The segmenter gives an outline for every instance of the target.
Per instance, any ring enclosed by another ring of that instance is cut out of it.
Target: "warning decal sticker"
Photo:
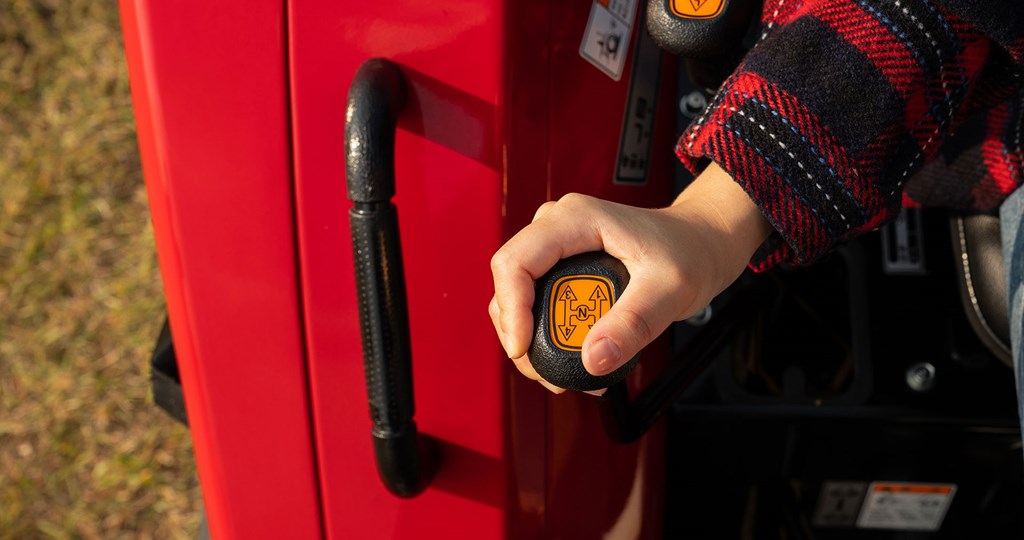
[[[845,481],[825,481],[822,486],[813,520],[814,525],[820,527],[854,527],[867,487],[867,482]]]
[[[610,280],[602,276],[584,275],[573,275],[560,278],[554,284],[550,298],[549,315],[549,333],[555,346],[565,351],[580,351],[585,338],[594,324],[611,306],[615,301],[613,288]]]
[[[932,484],[889,482],[874,482],[869,486],[867,496],[861,509],[857,524],[859,528],[927,531],[935,531],[940,528],[956,490],[956,484]]]
[[[620,80],[628,53],[636,9],[636,0],[595,0],[592,6],[583,39],[581,43],[579,53],[582,57],[616,81]]]
[[[642,185],[646,184],[657,101],[662,52],[647,31],[640,31],[638,35],[628,94],[621,131],[615,173],[613,180],[614,184]]]

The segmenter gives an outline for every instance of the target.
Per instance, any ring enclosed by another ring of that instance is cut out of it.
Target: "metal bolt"
[[[694,118],[699,115],[707,105],[707,101],[705,95],[698,90],[695,90],[680,99],[679,105],[681,113],[688,118]]]
[[[936,374],[936,369],[931,363],[925,362],[920,362],[910,366],[906,372],[906,382],[909,388],[917,392],[926,392],[930,390],[935,386]]]
[[[694,326],[702,326],[711,320],[713,314],[712,309],[710,305],[709,305],[695,315],[687,319],[686,318],[686,322]]]

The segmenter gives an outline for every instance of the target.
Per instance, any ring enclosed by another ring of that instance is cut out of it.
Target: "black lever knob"
[[[647,0],[647,19],[648,31],[658,45],[669,52],[685,58],[722,58],[737,49],[752,20],[760,0]]]
[[[639,354],[614,372],[601,376],[595,376],[586,371],[582,362],[582,344],[593,325],[607,312],[624,291],[629,281],[629,274],[621,261],[603,252],[592,252],[573,256],[562,260],[536,282],[536,292],[533,312],[535,321],[534,338],[529,350],[529,357],[536,372],[550,383],[566,389],[584,391],[606,388],[624,379],[636,364]]]

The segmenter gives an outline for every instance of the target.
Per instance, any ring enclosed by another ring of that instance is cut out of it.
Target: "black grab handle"
[[[415,412],[408,313],[396,206],[390,202],[395,193],[394,148],[397,119],[406,101],[406,81],[397,65],[382,59],[370,59],[360,66],[349,89],[346,113],[345,136],[346,173],[348,197],[355,204],[349,213],[354,257],[365,373],[375,455],[380,477],[390,491],[399,497],[413,497],[426,489],[436,469],[436,449],[431,438],[418,433],[413,417]]]

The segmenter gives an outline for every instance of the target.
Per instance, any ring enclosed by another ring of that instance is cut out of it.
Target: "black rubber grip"
[[[723,58],[738,47],[760,5],[760,0],[647,0],[647,24],[650,35],[661,48],[684,58]]]
[[[536,282],[534,309],[535,330],[529,353],[530,362],[539,375],[552,384],[571,390],[586,391],[606,388],[624,379],[636,364],[639,354],[615,371],[603,376],[592,376],[583,366],[580,344],[592,325],[609,309],[625,290],[629,280],[628,272],[622,262],[603,252],[592,252],[573,256],[562,260]]]
[[[350,224],[355,262],[365,373],[371,418],[376,426],[383,429],[401,430],[411,421],[415,411],[413,396],[411,356],[405,286],[396,207],[390,203],[357,205],[350,210]]]
[[[346,176],[348,196],[354,203],[387,202],[395,195],[394,146],[398,117],[406,101],[406,86],[404,76],[396,65],[384,59],[370,59],[360,66],[349,89],[345,128]]]
[[[432,441],[418,433],[413,419],[415,411],[409,324],[397,210],[390,200],[395,192],[394,165],[394,142],[398,116],[405,102],[405,83],[399,67],[385,60],[371,58],[358,69],[349,91],[345,128],[346,174],[349,198],[356,204],[350,211],[350,220],[366,383],[372,427],[373,444],[380,477],[389,490],[398,496],[410,497],[424,491],[437,467]]]

